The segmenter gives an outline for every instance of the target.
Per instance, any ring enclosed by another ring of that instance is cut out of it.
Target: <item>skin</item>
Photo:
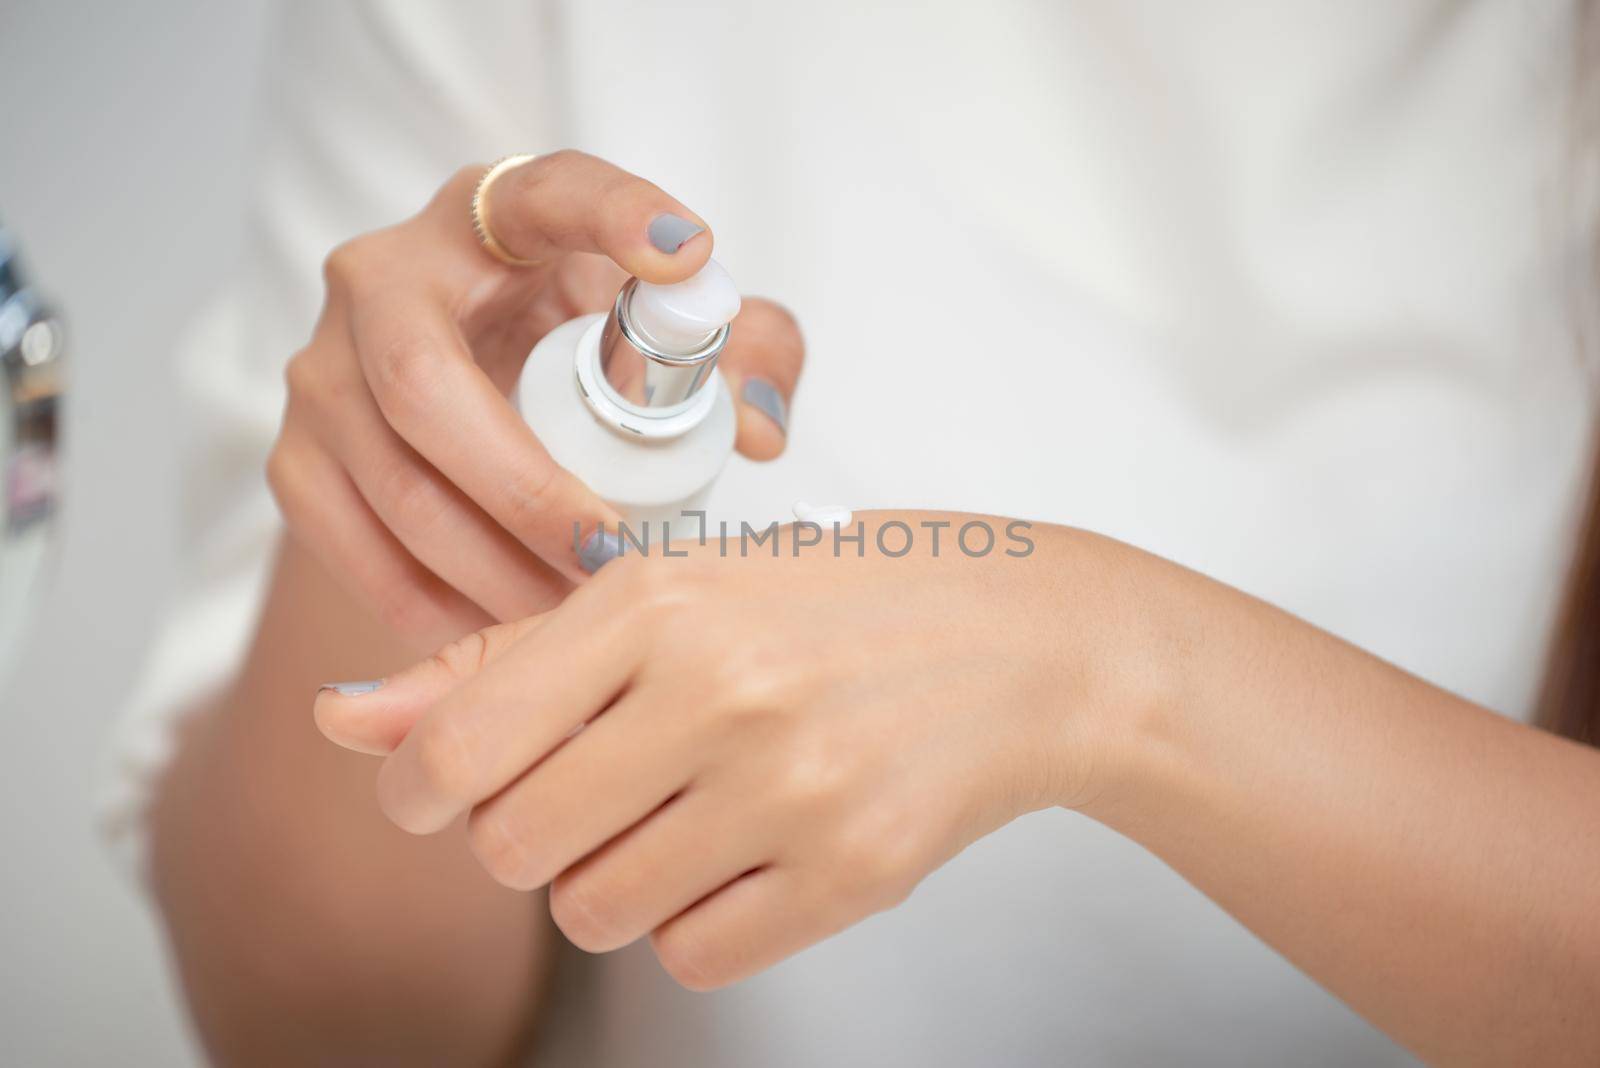
[[[237,681],[190,718],[149,813],[151,890],[167,923],[170,946],[196,1029],[211,1062],[220,1065],[502,1065],[526,1042],[549,973],[552,930],[542,900],[495,885],[473,862],[458,833],[415,839],[389,826],[371,800],[371,760],[328,745],[305,711],[319,680],[342,673],[381,674],[407,663],[409,647],[328,574],[306,548],[291,539],[280,554],[256,639]]]
[[[462,168],[415,218],[356,238],[330,252],[325,265],[326,301],[310,342],[287,363],[288,404],[266,473],[281,510],[303,545],[419,652],[487,624],[549,609],[586,576],[574,547],[574,526],[585,533],[618,520],[614,511],[554,461],[507,399],[529,351],[547,331],[578,315],[607,309],[629,274],[660,284],[688,279],[711,257],[712,232],[705,228],[669,255],[647,237],[651,221],[668,212],[705,227],[700,217],[650,182],[584,153],[561,150],[503,173],[489,188],[489,213],[496,236],[509,253],[533,266],[508,266],[483,251],[467,222],[482,166]],[[804,347],[792,316],[769,300],[745,299],[719,364],[736,398],[746,375],[765,377],[788,400],[799,375]],[[737,449],[749,458],[768,461],[783,451],[784,432],[759,408],[739,403]]]
[[[1160,559],[1081,531],[1035,525],[1031,555],[966,557],[951,545],[962,514],[866,513],[867,553],[730,556],[694,546],[685,558],[616,559],[590,580],[570,568],[570,518],[590,505],[545,474],[533,509],[493,497],[520,470],[538,468],[536,440],[495,415],[510,377],[483,322],[530,303],[554,302],[500,353],[506,360],[591,297],[550,297],[598,262],[586,251],[539,285],[491,262],[484,281],[426,308],[453,308],[470,360],[375,274],[454,241],[476,171],[460,174],[410,228],[330,267],[329,309],[296,369],[273,479],[291,526],[259,632],[239,681],[190,727],[152,813],[155,884],[201,1035],[218,1063],[504,1064],[528,1040],[550,972],[553,922],[575,944],[598,953],[647,937],[670,975],[695,990],[729,984],[904,898],[926,874],[1009,819],[1050,805],[1075,809],[1141,842],[1329,990],[1422,1057],[1444,1063],[1595,1064],[1600,1054],[1600,848],[1600,754],[1506,720],[1432,687],[1271,607]],[[561,240],[628,256],[531,196],[526,231],[508,202],[502,239],[520,256]],[[772,311],[771,343],[749,345],[731,366],[793,388],[801,351],[785,315]],[[757,411],[740,411],[740,448],[759,457],[781,449],[781,433]],[[873,530],[895,520],[921,532],[903,559],[875,552]],[[326,678],[386,677],[383,687],[358,697],[309,693]],[[434,437],[444,424],[484,431],[462,456]],[[633,186],[619,173],[571,185],[590,197]],[[434,657],[406,668],[412,650],[440,631],[452,638]],[[538,539],[544,508],[564,518],[560,547]],[[653,203],[634,212],[622,239],[642,241]],[[382,399],[394,385],[436,399],[429,405]],[[387,478],[362,482],[368,438]],[[440,346],[370,372],[427,336]],[[939,556],[921,523],[948,521]],[[503,307],[473,300],[509,286]],[[590,218],[626,212],[627,196]]]
[[[649,242],[649,223],[665,212],[705,225],[700,216],[654,185],[591,156],[563,150],[505,172],[488,192],[495,235],[510,253],[537,266],[506,266],[480,248],[467,220],[482,165],[458,171],[416,217],[335,248],[325,263],[326,301],[311,341],[287,362],[288,405],[266,474],[291,531],[274,571],[266,609],[239,677],[191,717],[149,814],[153,882],[199,1034],[213,1060],[227,1064],[500,1064],[525,1044],[550,960],[551,927],[540,903],[495,885],[448,834],[424,847],[389,827],[371,803],[366,762],[332,751],[304,714],[308,697],[327,678],[378,675],[481,625],[550,608],[586,577],[572,551],[573,530],[616,519],[606,504],[555,464],[506,399],[527,354],[546,331],[575,316],[607,309],[627,275],[667,283],[693,275],[712,253],[709,228],[665,254]],[[789,402],[803,363],[803,343],[792,316],[771,301],[746,297],[719,365],[736,399],[747,377],[765,378]],[[750,460],[771,460],[784,449],[784,429],[757,407],[739,402],[735,448]],[[433,962],[426,975],[404,975],[418,959]]]
[[[1456,1064],[1592,1064],[1600,1054],[1600,858],[1593,833],[1600,804],[1600,753],[1511,722],[1437,689],[1260,602],[1162,560],[1084,532],[1039,526],[1031,557],[935,555],[836,557],[821,548],[792,556],[617,560],[554,612],[462,639],[364,697],[319,694],[315,717],[324,734],[349,748],[386,754],[377,775],[377,797],[388,819],[413,834],[432,835],[467,815],[469,846],[486,871],[508,888],[549,888],[551,916],[572,943],[599,953],[647,936],[668,973],[693,990],[731,984],[905,897],[921,879],[978,837],[1033,809],[1071,807],[1143,843],[1319,982],[1426,1060]],[[867,513],[868,540],[882,521],[966,523],[977,517],[931,513]]]

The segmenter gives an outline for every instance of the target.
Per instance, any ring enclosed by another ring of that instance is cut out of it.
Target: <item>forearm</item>
[[[212,712],[194,718],[158,796],[152,818],[154,883],[197,1025],[213,1058],[223,1064],[412,1063],[492,1064],[505,1062],[526,1033],[545,973],[551,934],[542,903],[492,884],[472,862],[458,832],[425,841],[399,833],[379,815],[372,791],[377,762],[333,748],[315,731],[309,707],[317,685],[329,679],[379,677],[411,656],[385,639],[302,552],[290,547],[279,560],[265,617],[241,677]]]
[[[1386,1032],[1428,1059],[1452,1063],[1596,1063],[1600,1056],[1600,790],[1600,753],[1516,724],[1441,691],[1273,608],[1189,572],[1138,554],[1141,579],[1141,629],[1160,694],[1126,725],[1086,812],[1144,844],[1283,954]]]

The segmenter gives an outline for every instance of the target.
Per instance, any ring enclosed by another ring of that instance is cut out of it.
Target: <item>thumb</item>
[[[387,755],[397,747],[417,721],[439,700],[483,669],[543,622],[543,614],[475,631],[451,642],[431,657],[384,679],[360,682],[323,684],[315,697],[313,709],[314,722],[325,737],[344,748],[373,755]]]
[[[485,193],[480,221],[510,255],[525,261],[547,261],[567,252],[602,253],[631,274],[649,282],[672,283],[691,277],[711,255],[712,237],[704,220],[659,187],[604,160],[573,150],[560,150],[515,166],[496,178]]]
[[[736,449],[748,458],[762,461],[774,459],[785,450],[789,407],[805,358],[804,342],[794,317],[779,304],[760,298],[747,298],[733,323],[726,348],[719,361],[736,402],[737,424]]]

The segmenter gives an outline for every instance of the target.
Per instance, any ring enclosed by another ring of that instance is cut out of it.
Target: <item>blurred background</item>
[[[148,909],[94,833],[96,775],[104,760],[108,724],[129,686],[175,573],[176,455],[170,363],[161,357],[228,265],[218,259],[237,246],[248,135],[265,20],[260,0],[166,0],[162,4],[90,5],[40,0],[5,0],[0,7],[0,215],[22,247],[25,268],[64,313],[70,334],[71,384],[65,415],[68,458],[63,527],[52,583],[16,675],[2,692],[8,738],[0,747],[0,797],[10,815],[0,828],[0,1062],[13,1065],[198,1064]]]
[[[90,4],[68,0],[0,0],[0,217],[21,248],[23,266],[61,311],[68,329],[71,384],[64,413],[67,462],[63,524],[52,579],[15,677],[0,685],[6,735],[0,746],[0,793],[11,813],[0,832],[0,1065],[198,1064],[198,1051],[189,1033],[151,911],[95,832],[96,792],[104,781],[108,728],[133,683],[153,626],[172,595],[177,569],[179,424],[171,353],[186,324],[228,274],[243,232],[260,72],[267,44],[267,0],[210,4],[197,0],[165,0],[158,4]],[[1356,132],[1370,128],[1384,135],[1369,147],[1340,125],[1321,131],[1365,168],[1341,172],[1303,203],[1253,193],[1232,208],[1258,210],[1256,237],[1293,233],[1296,252],[1233,265],[1239,276],[1221,272],[1218,291],[1240,303],[1216,305],[1196,322],[1173,315],[1186,357],[1196,338],[1212,340],[1211,362],[1171,360],[1173,395],[1188,408],[1163,400],[1144,417],[1169,435],[1147,439],[1139,423],[1126,422],[1127,471],[1110,471],[1095,493],[1085,493],[1072,519],[1124,536],[1245,585],[1468,695],[1501,708],[1521,708],[1531,690],[1546,629],[1546,612],[1565,567],[1564,508],[1569,483],[1575,485],[1579,449],[1568,448],[1573,464],[1551,464],[1543,458],[1580,437],[1582,395],[1568,388],[1567,336],[1539,351],[1556,353],[1538,377],[1497,358],[1501,305],[1486,301],[1484,316],[1462,325],[1460,366],[1423,362],[1418,382],[1443,369],[1465,377],[1434,406],[1415,409],[1404,378],[1390,392],[1374,391],[1372,408],[1361,408],[1365,393],[1348,390],[1340,422],[1319,423],[1311,431],[1361,424],[1364,432],[1325,452],[1326,464],[1305,477],[1292,434],[1280,464],[1262,444],[1259,458],[1234,445],[1269,439],[1277,423],[1224,417],[1242,406],[1210,370],[1247,362],[1228,346],[1230,317],[1287,306],[1313,324],[1342,323],[1343,305],[1318,303],[1314,282],[1343,265],[1360,267],[1361,284],[1352,284],[1382,313],[1391,307],[1378,281],[1443,256],[1435,248],[1474,250],[1477,236],[1504,241],[1501,218],[1479,206],[1501,204],[1469,183],[1454,197],[1434,198],[1393,178],[1462,173],[1455,163],[1489,142],[1515,160],[1527,129],[1537,133],[1520,98],[1489,109],[1440,80],[1439,115],[1459,120],[1458,107],[1474,121],[1448,121],[1437,139],[1389,136],[1410,113],[1388,107],[1382,95],[1358,98],[1359,109],[1337,112]],[[807,290],[804,273],[776,254],[762,261],[758,250],[794,247],[814,253],[840,234],[865,233],[867,220],[889,233],[919,233],[924,221],[951,201],[989,204],[993,213],[974,216],[945,238],[987,257],[978,262],[1018,272],[974,271],[997,292],[1013,277],[1031,277],[1036,259],[1066,279],[1111,247],[1137,257],[1104,257],[1150,286],[1144,297],[1157,312],[1188,309],[1187,274],[1211,265],[1198,258],[1168,263],[1169,247],[1205,249],[1214,237],[1207,213],[1189,211],[1183,200],[1155,226],[1131,209],[1148,190],[1122,181],[1089,186],[1076,204],[1083,220],[1107,225],[1067,250],[1033,245],[1032,220],[1012,215],[1011,205],[1030,203],[1030,192],[1062,185],[1057,174],[1073,175],[1081,154],[1036,147],[1047,167],[1014,167],[1012,174],[1035,182],[987,199],[976,195],[988,172],[947,158],[944,118],[906,126],[819,112],[812,120],[844,144],[838,156],[872,163],[906,149],[885,128],[912,146],[937,147],[941,185],[921,201],[886,182],[861,181],[849,200],[827,204],[829,224],[773,229],[764,195],[736,196],[747,175],[707,167],[693,199],[718,204],[731,234],[747,234],[759,290],[810,295],[808,333],[817,339],[848,337],[859,323],[871,323],[865,286],[852,288],[847,278]],[[1251,991],[1272,991],[1270,1006],[1288,1006],[1277,1040],[1339,1036],[1388,1056],[1387,1043],[1356,1022],[1281,961],[1261,952],[1212,907],[1134,847],[1098,830],[1074,825],[1078,836],[1062,854],[1059,884],[1075,886],[1079,905],[1115,916],[1133,886],[1146,886],[1152,900],[1182,902],[1141,929],[1129,959],[1161,963],[1173,981],[1161,990],[1177,1001],[1195,990],[1220,988],[1208,976],[1214,952],[1235,952],[1247,964],[1231,976]],[[583,91],[598,100],[601,119],[586,130],[585,146],[650,174],[675,151],[667,123],[640,121],[637,131],[616,120],[641,106],[619,89],[607,96],[613,71],[598,62],[569,73]],[[1468,9],[1447,56],[1457,64],[1445,73],[1484,73],[1481,85],[1522,84],[1499,70],[1522,62],[1523,52],[1498,46],[1519,23],[1520,4]],[[905,471],[901,480],[907,499],[935,500],[948,470],[982,471],[983,453],[963,458],[964,445],[942,438],[931,445],[952,450],[918,466],[922,487]],[[1432,519],[1404,537],[1381,534],[1351,545],[1332,516],[1385,515],[1394,501]],[[1226,508],[1204,513],[1193,502],[1213,489],[1209,464],[1233,481],[1234,503],[1257,514],[1256,542],[1243,538]],[[1221,139],[1175,140],[1170,159],[1205,162],[1226,176],[1241,154]],[[841,426],[868,426],[872,397],[886,393],[898,372],[885,368],[879,388],[826,394],[861,405],[835,415]],[[1129,359],[1113,376],[1092,379],[1107,397],[1149,388],[1144,363]],[[967,911],[964,885],[945,881],[943,894],[920,895],[921,920]],[[947,108],[985,99],[950,72],[938,68],[911,86],[935,85],[948,93]],[[1059,932],[1062,947],[1087,946],[1075,959],[1088,961],[1114,936],[1088,925]],[[1308,368],[1367,339],[1333,334],[1326,345],[1309,329],[1310,344],[1300,354]],[[834,159],[796,160],[773,153],[786,179],[803,188],[807,175],[832,170]],[[808,70],[816,65],[814,51],[838,35],[825,27],[789,50],[792,64]],[[787,990],[776,980],[729,996],[742,1012],[766,996],[778,1004]],[[1216,1015],[1219,1044],[1237,1019],[1254,1019],[1255,1005],[1227,1000],[1224,983],[1217,1003],[1242,1016]],[[604,9],[575,3],[573,40],[601,39],[581,16],[604,26]],[[828,960],[847,961],[837,943],[812,957],[811,972],[791,970],[789,974],[829,980]],[[739,109],[718,110],[695,136],[708,141],[738,123]],[[1307,291],[1253,288],[1255,269],[1275,283],[1302,277],[1279,266],[1306,269]],[[1437,445],[1433,427],[1473,431],[1460,447],[1472,464]],[[1373,610],[1376,592],[1421,604],[1426,614]],[[1425,308],[1460,309],[1466,299],[1421,285]],[[1208,419],[1232,427],[1214,451],[1185,448],[1189,440],[1207,441]],[[1025,128],[1032,115],[1012,115],[994,128],[991,146]],[[1409,203],[1413,191],[1428,209],[1403,218],[1365,209]],[[1073,310],[1087,322],[1080,336],[1099,343],[1101,321],[1085,301]],[[1270,345],[1246,355],[1281,373],[1294,372]],[[1130,152],[1124,159],[1111,152],[1105,175],[1116,176],[1119,160],[1134,173],[1155,172]],[[986,846],[989,858],[1022,855],[1021,838],[1006,846],[998,836]],[[1093,371],[1087,359],[1055,368],[1063,383]],[[1014,287],[1018,302],[1061,291],[1031,284]],[[1005,489],[990,489],[985,510],[1007,512]],[[880,12],[885,38],[900,35],[899,16]],[[1507,167],[1502,186],[1518,194],[1523,170]],[[1026,471],[1019,469],[1012,492],[1031,501]],[[984,39],[993,56],[1014,43],[1002,34]],[[400,204],[419,204],[421,193],[402,188],[393,195]],[[1459,277],[1501,283],[1500,273],[1468,271]],[[1512,272],[1541,261],[1509,259],[1505,278],[1522,278]],[[1410,252],[1396,259],[1368,255],[1369,247]],[[968,946],[982,947],[987,930],[973,925]],[[1508,244],[1516,255],[1543,251],[1531,242]],[[1143,354],[1132,333],[1106,333]],[[1122,211],[1101,211],[1101,197],[1115,195]],[[1322,491],[1322,479],[1335,488],[1362,490],[1348,497]],[[827,366],[807,371],[811,382],[826,385]],[[381,220],[394,217],[386,205],[363,205]],[[859,372],[838,360],[834,382]],[[887,924],[876,927],[884,946],[896,946]],[[987,129],[976,111],[960,112],[974,128]],[[985,21],[980,5],[965,5],[973,24]],[[1395,28],[1372,17],[1374,39]],[[1334,477],[1350,459],[1355,473],[1344,483]],[[677,11],[639,9],[670,23]],[[1338,570],[1347,554],[1366,571]],[[622,64],[626,52],[609,50],[600,59]],[[1474,371],[1473,359],[1487,354],[1487,374]],[[1163,540],[1163,532],[1182,528],[1186,539]],[[876,462],[888,470],[898,459],[887,452]],[[446,158],[488,158],[465,149]],[[1087,983],[1088,968],[1062,981]],[[915,913],[908,909],[892,922],[910,924]],[[653,101],[647,118],[672,105]],[[1170,488],[1171,492],[1138,492],[1141,485]],[[1295,54],[1287,51],[1278,60],[1289,70]],[[1521,339],[1525,322],[1507,320]],[[1011,991],[995,990],[998,1000],[1015,1000]],[[1382,466],[1385,478],[1359,477]],[[870,351],[870,335],[851,338]],[[1040,113],[1059,101],[1042,96]],[[351,213],[351,233],[365,216]],[[1163,227],[1180,227],[1170,243]],[[1322,210],[1337,201],[1344,214]],[[1128,871],[1148,883],[1127,882]],[[1017,900],[1030,904],[1024,885]],[[1479,402],[1488,393],[1499,406]],[[1094,399],[1094,388],[1076,394]]]

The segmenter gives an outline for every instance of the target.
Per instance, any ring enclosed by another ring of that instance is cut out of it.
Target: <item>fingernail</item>
[[[742,400],[763,412],[786,434],[787,424],[787,406],[784,397],[772,383],[760,378],[748,378],[741,389]]]
[[[616,532],[608,532],[602,527],[594,531],[585,541],[579,553],[579,563],[585,572],[592,574],[621,553],[622,547],[620,534]]]
[[[706,228],[674,214],[664,213],[655,217],[648,226],[648,234],[651,244],[662,253],[673,254],[688,240]]]
[[[319,691],[326,690],[331,690],[342,696],[351,697],[369,694],[379,689],[383,683],[383,679],[362,681],[326,683],[319,686]]]

